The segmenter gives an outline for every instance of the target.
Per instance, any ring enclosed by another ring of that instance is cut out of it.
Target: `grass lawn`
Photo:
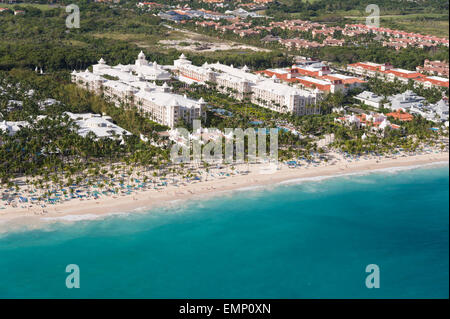
[[[444,16],[442,20],[440,18],[430,19],[425,17],[405,18],[381,18],[381,24],[391,28],[395,28],[403,30],[422,34],[439,36],[444,37],[449,37],[449,24],[448,15]]]
[[[42,4],[26,3],[22,3],[10,4],[0,3],[0,7],[11,8],[15,7],[16,6],[26,7],[29,6],[37,8],[43,11],[51,10],[52,9],[57,7],[54,5]]]

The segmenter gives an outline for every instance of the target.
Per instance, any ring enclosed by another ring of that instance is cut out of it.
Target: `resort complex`
[[[318,95],[299,88],[295,88],[282,83],[275,77],[268,79],[252,73],[248,67],[244,65],[242,68],[236,68],[232,65],[228,66],[219,62],[211,64],[206,63],[201,66],[195,66],[182,54],[179,59],[174,61],[174,67],[180,81],[188,83],[200,83],[207,84],[209,81],[215,88],[224,93],[227,93],[241,100],[245,98],[249,99],[254,103],[260,106],[268,108],[277,112],[286,113],[291,113],[296,115],[317,114],[321,111],[316,105],[319,99]]]
[[[113,101],[118,106],[135,106],[147,116],[153,120],[159,123],[173,128],[180,120],[191,125],[195,119],[206,119],[206,102],[202,99],[194,100],[187,97],[172,93],[169,85],[165,82],[160,86],[156,85],[155,82],[149,82],[143,72],[137,75],[135,70],[142,71],[142,67],[148,67],[142,50],[136,62],[137,67],[128,71],[129,66],[118,66],[113,68],[107,65],[103,59],[99,60],[98,64],[93,66],[93,72],[87,70],[83,72],[72,72],[72,81],[81,87],[88,89],[98,94],[102,94]],[[147,72],[146,74],[152,74],[152,78],[161,79],[161,76],[165,80],[170,79],[170,74],[160,67],[150,70],[156,70],[156,73]],[[106,76],[111,79],[109,81]]]
[[[419,72],[396,68],[394,68],[390,63],[381,64],[369,62],[359,62],[357,63],[349,64],[346,70],[355,74],[367,77],[378,77],[391,82],[396,80],[406,84],[412,80],[415,86],[422,85],[427,88],[438,87],[449,88],[449,79],[437,76],[428,76]]]
[[[328,66],[322,62],[318,61],[311,63],[311,61],[306,61],[294,65],[290,68],[282,69],[269,69],[258,72],[269,77],[275,77],[284,82],[290,83],[304,89],[318,94],[325,95],[329,93],[334,93],[341,92],[345,93],[349,90],[363,87],[366,82],[362,79],[357,77],[345,75],[337,72],[333,70]]]
[[[28,298],[86,299],[151,298],[162,305],[160,318],[294,318],[300,309],[294,299],[448,298],[449,212],[449,3],[442,0],[153,0],[149,2],[122,0],[50,1],[45,0],[0,0],[0,299]],[[175,298],[168,303],[160,303],[160,298]],[[295,304],[290,314],[280,313]],[[290,299],[280,303],[269,298]]]

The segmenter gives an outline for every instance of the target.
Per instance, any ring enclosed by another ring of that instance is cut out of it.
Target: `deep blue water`
[[[111,217],[101,220],[53,224],[41,229],[9,232],[0,236],[0,298],[25,298],[190,298],[449,298],[449,168],[447,166],[357,176],[349,176],[253,191],[245,190],[207,200],[200,200],[168,209],[158,209],[148,213]],[[81,289],[67,289],[65,267],[69,264],[79,264],[81,276]],[[365,285],[367,264],[378,264],[380,271],[380,289],[368,289]]]

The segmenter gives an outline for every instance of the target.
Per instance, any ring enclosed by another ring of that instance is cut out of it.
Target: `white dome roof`
[[[139,54],[138,55],[138,59],[145,59],[145,55],[142,50],[141,50]]]

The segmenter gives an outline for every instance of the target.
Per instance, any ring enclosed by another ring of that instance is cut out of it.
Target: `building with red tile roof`
[[[411,71],[403,69],[401,69],[395,68],[397,69],[392,69],[384,71],[385,77],[388,81],[393,81],[397,79],[398,80],[407,84],[409,80],[414,80],[416,79],[425,77],[426,76],[422,74],[415,71]]]
[[[356,62],[358,63],[349,64],[346,69],[350,72],[360,75],[369,76],[369,77],[373,77],[377,76],[380,72],[384,72],[393,68],[393,66],[389,63],[380,64],[371,62]]]
[[[431,61],[427,59],[426,59],[423,66],[417,66],[416,69],[419,72],[426,73],[434,75],[441,76],[449,77],[449,63],[447,62],[436,60],[438,61]]]
[[[397,112],[392,112],[385,115],[395,118],[393,119],[396,119],[402,121],[412,121],[414,117],[414,116],[408,113],[404,112],[400,110],[395,111]]]
[[[415,84],[417,85],[421,84],[426,88],[436,87],[449,88],[449,80],[450,79],[436,76],[423,76],[425,77],[417,78],[415,80]]]
[[[295,65],[291,68],[281,69],[270,69],[254,72],[256,73],[263,74],[268,77],[275,77],[283,81],[291,83],[296,83],[300,87],[312,90],[318,90],[324,93],[334,93],[338,91],[345,91],[353,88],[362,86],[366,81],[355,77],[334,73],[330,73],[332,72],[328,66],[316,62],[316,63],[309,65],[305,65],[299,66]]]

